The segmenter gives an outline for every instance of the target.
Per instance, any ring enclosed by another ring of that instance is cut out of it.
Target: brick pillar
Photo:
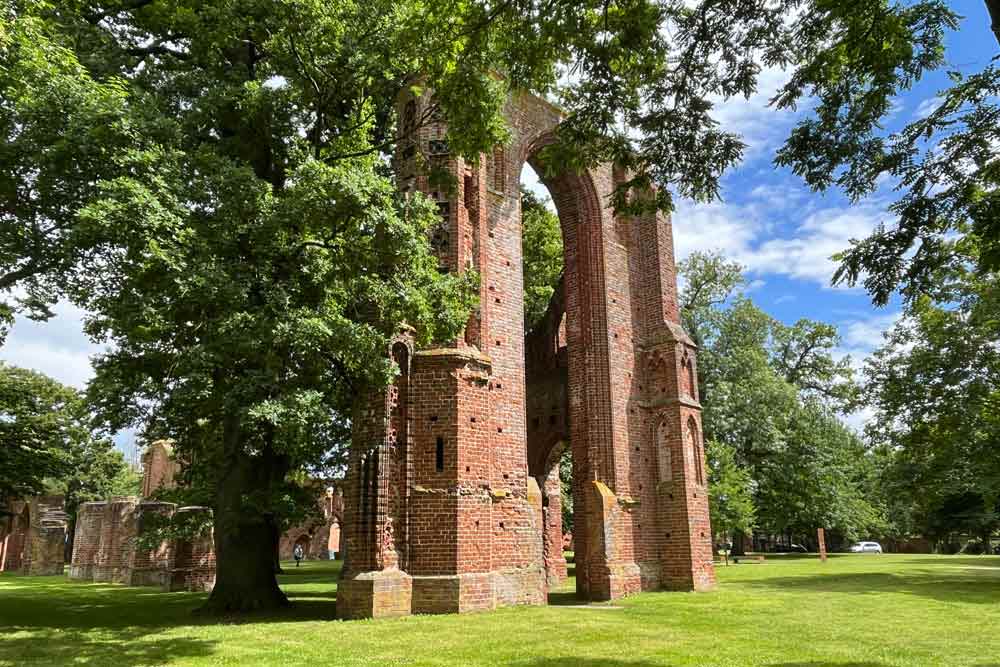
[[[73,579],[92,581],[99,551],[103,522],[108,512],[109,502],[89,502],[81,504],[78,509],[69,576]]]
[[[121,582],[126,570],[132,545],[131,538],[135,537],[134,526],[132,515],[137,508],[138,498],[119,498],[108,503],[106,513],[102,521],[97,553],[93,571],[93,580],[97,582]]]
[[[173,557],[173,542],[166,540],[155,546],[147,548],[134,548],[129,551],[129,557],[123,577],[123,583],[133,586],[151,586],[165,589],[169,587]],[[142,501],[132,516],[133,525],[128,529],[128,533],[141,537],[157,519],[169,519],[176,511],[176,505],[172,503],[151,501]]]
[[[401,372],[396,380],[386,391],[373,391],[360,398],[355,409],[353,435],[346,486],[344,538],[347,554],[338,589],[337,613],[340,618],[362,618],[404,615],[410,613],[412,593],[411,577],[404,571],[410,527],[408,508],[410,458],[412,345],[410,333],[404,330],[395,340],[389,351]]]
[[[641,275],[634,278],[639,294],[640,350],[645,362],[642,375],[644,386],[638,406],[642,409],[644,430],[652,440],[651,459],[655,461],[655,503],[658,510],[658,534],[652,544],[654,551],[649,563],[659,562],[661,585],[666,588],[680,590],[704,590],[714,587],[715,575],[712,560],[712,535],[709,519],[707,472],[701,426],[701,408],[698,398],[695,346],[679,324],[672,235],[669,222],[657,214],[633,220],[633,237],[640,252]]]
[[[30,521],[25,550],[25,558],[22,567],[25,573],[31,575],[63,575],[65,561],[65,541],[67,524],[69,517],[63,510],[64,500],[63,496],[37,496],[29,499],[28,503],[30,516]]]
[[[568,568],[563,549],[563,529],[561,493],[561,485],[558,461],[545,478],[542,490],[544,498],[543,509],[544,522],[543,549],[547,583],[550,588],[556,587],[568,577]]]
[[[214,586],[216,574],[216,567],[213,532],[209,530],[203,534],[191,539],[178,539],[167,547],[170,558],[168,562],[170,566],[169,578],[163,590],[199,592],[211,591]],[[184,514],[201,515],[211,523],[211,508],[198,506],[177,508],[176,514],[180,519]]]

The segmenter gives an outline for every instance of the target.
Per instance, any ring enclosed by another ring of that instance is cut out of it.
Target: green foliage
[[[91,427],[91,416],[81,393],[39,373],[0,362],[0,507],[7,500],[46,492],[65,495],[67,512],[74,517],[79,503],[107,498],[113,495],[130,495],[139,489],[138,475],[127,466],[121,453],[115,449],[111,440]]]
[[[756,510],[753,498],[752,480],[748,471],[737,463],[735,450],[727,444],[709,439],[706,443],[706,456],[709,468],[709,479],[710,521],[715,533],[731,537],[735,532],[751,533],[756,521]]]
[[[866,372],[875,417],[869,422],[868,435],[881,450],[885,466],[882,477],[888,490],[887,504],[898,509],[892,514],[905,519],[893,529],[899,534],[923,534],[942,540],[954,531],[991,532],[1000,526],[1000,456],[995,445],[1000,433],[1000,390],[1000,353],[996,342],[1000,337],[1000,281],[996,274],[978,275],[963,269],[938,274],[937,303],[927,295],[909,304],[904,317],[887,335],[885,344],[869,361]]]
[[[91,435],[82,422],[83,414],[77,411],[80,402],[78,393],[38,373],[0,362],[0,505],[13,498],[38,494],[43,492],[46,478],[68,475],[72,464],[67,445],[71,440],[80,443]]]
[[[770,533],[812,536],[817,526],[837,531],[849,539],[878,526],[882,515],[865,494],[873,473],[862,441],[839,421],[835,411],[852,409],[858,392],[848,360],[835,361],[831,353],[840,344],[834,327],[804,319],[789,327],[773,319],[737,290],[746,283],[739,266],[714,253],[694,253],[678,267],[684,286],[680,300],[684,322],[699,340],[699,370],[704,427],[710,471],[710,506],[714,526],[725,532],[745,532],[754,525]]]
[[[574,526],[574,507],[572,489],[572,456],[570,448],[568,446],[559,460],[560,497],[562,517],[562,527],[564,533],[572,533]]]
[[[547,310],[562,275],[564,263],[562,234],[558,216],[547,208],[548,200],[539,199],[533,192],[521,188],[521,207],[522,213],[525,332],[529,331],[540,322]]]

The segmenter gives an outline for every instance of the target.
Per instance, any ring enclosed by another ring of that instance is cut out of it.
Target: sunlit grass
[[[335,621],[336,564],[309,562],[297,570],[290,563],[280,581],[296,605],[289,613],[236,623],[205,621],[190,616],[203,595],[70,582],[66,578],[0,575],[0,665],[282,665],[515,665],[523,667],[644,667],[678,665],[767,665],[786,667],[921,665],[1000,667],[1000,557],[836,556],[823,565],[813,557],[772,559],[760,564],[718,567],[720,587],[713,593],[647,593],[607,606],[583,607],[571,596],[572,582],[553,595],[553,607],[502,609],[492,613],[348,622]]]

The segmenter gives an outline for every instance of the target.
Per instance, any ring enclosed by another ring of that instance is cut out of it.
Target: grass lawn
[[[515,665],[521,667],[643,667],[685,665],[738,665],[872,667],[887,665],[930,665],[1000,667],[1000,557],[973,557],[844,555],[821,565],[814,557],[776,558],[766,562],[718,568],[720,586],[712,593],[646,593],[614,604],[580,607],[566,590],[554,594],[549,607],[504,609],[481,614],[344,622],[334,621],[336,565],[309,562],[297,570],[289,565],[281,581],[296,607],[285,615],[236,623],[200,621],[189,614],[203,596],[99,584],[73,583],[62,577],[0,576],[0,665],[111,665],[128,667],[143,665],[378,665]]]

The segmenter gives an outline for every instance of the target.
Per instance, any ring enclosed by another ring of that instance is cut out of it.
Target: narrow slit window
[[[444,439],[441,437],[437,437],[436,442],[436,472],[444,472]]]

